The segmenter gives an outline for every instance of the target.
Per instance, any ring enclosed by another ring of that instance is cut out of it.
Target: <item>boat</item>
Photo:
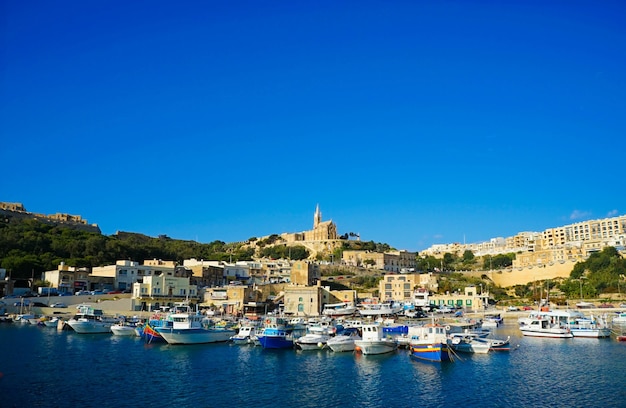
[[[483,319],[482,324],[482,328],[496,328],[503,324],[503,319],[500,314],[486,314]]]
[[[54,317],[47,318],[47,319],[43,321],[44,326],[48,327],[52,327],[56,328],[58,326],[59,322],[59,317],[57,316],[52,316]]]
[[[333,352],[351,352],[355,350],[355,341],[362,338],[360,334],[358,329],[354,327],[345,328],[329,339],[326,344]]]
[[[486,354],[490,351],[491,345],[489,341],[484,338],[479,337],[466,334],[460,334],[458,335],[454,335],[449,338],[448,343],[449,347],[458,352],[473,353],[482,354]]]
[[[136,325],[135,325],[122,322],[118,323],[111,326],[111,330],[114,335],[121,336],[135,336],[137,335],[135,330],[136,326]]]
[[[522,323],[520,327],[520,330],[524,336],[558,338],[572,338],[574,337],[569,328],[558,323],[554,323],[551,318],[538,316]]]
[[[611,320],[611,324],[624,325],[626,325],[626,312],[624,311],[620,311],[622,312],[619,312],[614,315]]]
[[[13,322],[16,323],[25,324],[29,324],[30,320],[35,318],[35,315],[31,313],[24,313],[22,314],[18,314],[13,317]]]
[[[273,349],[292,348],[294,345],[294,339],[302,336],[305,332],[305,326],[301,325],[295,326],[291,325],[285,318],[276,316],[268,316],[264,321],[263,331],[257,335],[257,339],[262,347],[265,349]]]
[[[418,326],[410,326],[408,332],[410,356],[415,359],[436,362],[452,361],[450,348],[448,344],[448,337],[447,333],[450,329],[450,326],[444,326],[434,322]]]
[[[572,334],[576,337],[599,338],[603,338],[610,337],[611,333],[611,329],[604,316],[600,316],[594,317],[593,314],[588,317],[577,317],[574,322],[570,322],[568,326]]]
[[[385,336],[381,326],[377,324],[365,324],[362,328],[362,339],[354,341],[355,345],[355,351],[360,352],[365,355],[383,354],[393,352],[398,348],[398,344],[394,339]]]
[[[228,327],[219,327],[213,324],[208,318],[197,311],[186,310],[184,311],[177,311],[169,315],[172,322],[171,328],[167,326],[161,327],[156,327],[155,330],[168,344],[175,345],[202,344],[208,343],[225,342],[229,341],[232,336],[236,334],[235,330]]]
[[[343,303],[325,304],[322,311],[322,315],[330,317],[335,317],[350,316],[355,314],[357,310],[356,306],[351,302],[341,302]]]
[[[67,325],[72,328],[75,332],[82,334],[111,333],[111,327],[115,322],[115,320],[105,317],[101,309],[96,309],[92,306],[87,304],[81,304],[77,306],[77,313],[72,318],[67,321]]]
[[[256,334],[256,326],[249,324],[244,324],[240,326],[240,327],[237,333],[230,338],[233,343],[239,345],[249,344],[253,344],[253,339]]]
[[[384,303],[368,303],[362,304],[358,310],[359,314],[364,317],[377,317],[386,316],[398,314],[403,312],[403,305],[390,302],[386,302]]]
[[[336,334],[337,328],[330,322],[322,320],[323,321],[318,321],[308,325],[306,329],[306,334],[296,339],[294,343],[296,347],[301,350],[318,350],[324,348],[324,347],[329,339]],[[342,325],[338,328],[343,329]]]
[[[475,333],[454,333],[449,335],[448,345],[455,351],[460,352],[485,354],[491,351],[510,351],[510,336],[505,339],[499,339],[486,337]]]

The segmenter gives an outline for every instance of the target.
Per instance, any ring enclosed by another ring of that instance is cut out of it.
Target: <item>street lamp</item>
[[[586,279],[584,276],[582,276],[579,278],[580,286],[580,293],[581,303],[583,300],[583,294],[582,290],[583,280]]]

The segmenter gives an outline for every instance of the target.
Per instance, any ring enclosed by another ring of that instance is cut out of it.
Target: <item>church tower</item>
[[[315,229],[321,224],[322,220],[322,216],[321,212],[319,208],[319,204],[317,204],[316,209],[314,216],[314,222],[313,229]]]

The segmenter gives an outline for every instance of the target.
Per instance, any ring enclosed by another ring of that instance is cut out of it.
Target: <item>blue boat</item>
[[[281,317],[269,316],[264,321],[263,330],[257,336],[257,338],[262,347],[266,349],[275,349],[294,348],[294,340],[302,336],[305,332],[305,327],[297,327],[291,324],[285,319]]]
[[[451,361],[451,352],[448,345],[447,338],[447,333],[449,327],[436,324],[427,324],[422,326],[410,326],[408,332],[410,353],[411,357],[416,359],[434,362],[440,362]]]

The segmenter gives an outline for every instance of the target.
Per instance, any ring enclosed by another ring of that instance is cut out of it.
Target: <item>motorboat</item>
[[[87,304],[81,304],[77,306],[77,313],[72,318],[67,321],[67,325],[73,329],[76,333],[84,334],[111,333],[111,326],[116,323],[114,319],[106,317],[101,309],[96,309],[92,306]]]
[[[330,317],[337,317],[350,316],[355,314],[357,310],[356,306],[351,302],[341,302],[343,303],[325,304],[322,311],[322,315]]]
[[[483,338],[470,335],[466,334],[460,334],[449,337],[448,344],[454,351],[468,353],[487,354],[490,350],[491,346],[489,341]]]
[[[448,332],[451,326],[444,326],[434,322],[418,326],[410,326],[408,332],[410,354],[412,358],[434,362],[438,362],[451,361],[451,354],[448,342]]]
[[[367,303],[361,304],[358,310],[359,314],[364,317],[377,317],[395,315],[403,312],[403,305],[390,302],[386,302],[384,303]]]
[[[237,333],[238,334],[233,335],[230,339],[233,343],[238,345],[253,344],[253,338],[256,334],[256,326],[247,324],[243,324],[245,325],[241,325]]]
[[[593,314],[588,317],[579,317],[574,320],[574,322],[570,322],[568,326],[572,334],[576,337],[601,338],[609,337],[611,334],[611,329],[604,316],[599,316],[595,317]]]
[[[524,336],[539,337],[562,338],[572,338],[574,337],[569,328],[558,323],[554,323],[551,318],[538,316],[521,324],[520,330]]]
[[[355,350],[355,341],[362,339],[358,329],[353,327],[349,328],[345,328],[334,336],[329,339],[326,344],[333,352],[351,352]]]
[[[354,341],[355,345],[355,351],[360,352],[365,355],[381,354],[393,352],[398,348],[398,344],[394,339],[385,336],[381,326],[377,324],[367,324],[362,326],[362,339]]]
[[[178,311],[169,315],[172,322],[171,327],[159,327],[155,328],[156,332],[169,344],[176,345],[213,343],[229,341],[232,336],[236,334],[235,330],[225,326],[216,326],[204,315],[197,311],[195,312],[189,310],[185,311]]]
[[[119,323],[111,326],[111,330],[114,335],[121,336],[136,336],[137,334],[135,328],[137,326],[121,322]]]

